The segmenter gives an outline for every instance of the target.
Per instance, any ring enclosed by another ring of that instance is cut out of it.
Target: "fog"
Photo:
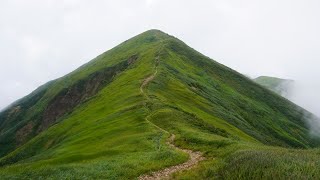
[[[319,105],[317,104],[319,89],[319,84],[316,83],[317,79],[315,78],[309,77],[312,79],[308,80],[301,80],[295,81],[294,85],[290,91],[290,95],[288,95],[288,99],[304,108],[305,108],[310,111],[315,113],[318,117],[319,115]],[[312,82],[312,80],[314,81],[316,82]]]
[[[159,29],[177,37],[202,53],[244,74],[254,77],[262,75],[273,76],[288,79],[296,80],[296,87],[291,98],[294,102],[320,116],[320,109],[318,103],[320,99],[319,89],[320,85],[319,77],[320,51],[320,20],[320,1],[314,0],[271,0],[267,1],[255,0],[161,0],[103,0],[90,1],[86,0],[1,0],[0,6],[0,110],[15,100],[24,96],[45,82],[59,77],[71,71],[95,57],[99,54],[136,35],[149,29]]]

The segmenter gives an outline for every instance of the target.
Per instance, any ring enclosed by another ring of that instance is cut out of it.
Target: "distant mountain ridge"
[[[292,89],[293,91],[295,80],[276,78],[278,77],[262,76],[261,76],[254,79],[253,80],[257,83],[267,88],[284,97],[288,98],[292,92]]]

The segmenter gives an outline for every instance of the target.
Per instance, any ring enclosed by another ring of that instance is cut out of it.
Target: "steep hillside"
[[[254,79],[255,82],[269,89],[282,96],[287,98],[290,94],[292,92],[293,84],[294,86],[294,81],[292,80],[276,78],[277,77],[261,76]]]
[[[233,70],[220,64],[197,52],[179,40],[158,30],[150,30],[135,37],[106,52],[69,74],[43,86],[28,96],[16,102],[0,114],[0,143],[1,149],[0,176],[8,179],[29,177],[33,178],[80,179],[105,179],[134,178],[146,173],[183,163],[188,159],[188,154],[167,144],[167,139],[173,134],[177,137],[173,140],[174,146],[201,152],[205,158],[193,171],[186,171],[175,174],[176,179],[186,176],[197,178],[227,177],[226,173],[238,159],[232,159],[237,152],[244,157],[252,151],[269,155],[268,152],[281,153],[288,148],[310,148],[318,145],[318,140],[310,135],[306,118],[310,113],[281,97],[273,93]],[[289,150],[293,153],[299,154],[298,150]],[[243,164],[252,162],[248,160]],[[313,157],[318,155],[314,152]]]

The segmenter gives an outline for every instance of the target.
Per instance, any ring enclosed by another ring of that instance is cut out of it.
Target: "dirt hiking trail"
[[[189,154],[189,159],[187,162],[173,166],[166,168],[162,170],[156,171],[149,174],[143,175],[139,177],[139,180],[154,180],[169,179],[171,174],[175,173],[176,172],[190,169],[195,166],[201,161],[205,159],[200,152],[194,152],[190,150],[186,149],[182,149],[178,147],[173,144],[175,137],[175,136],[173,133],[167,142],[167,143],[169,146]]]
[[[168,167],[162,170],[156,171],[143,175],[139,176],[138,180],[154,180],[169,179],[172,174],[176,172],[190,169],[195,166],[201,161],[205,159],[202,155],[202,153],[200,152],[194,152],[191,150],[186,149],[182,149],[174,145],[175,134],[171,134],[170,138],[168,139],[166,143],[171,147],[177,150],[182,151],[188,154],[189,156],[189,160],[181,164],[176,165],[169,167]],[[147,94],[144,90],[145,87],[154,79],[158,72],[157,67],[159,63],[159,54],[155,59],[156,62],[155,71],[153,74],[145,78],[142,83],[140,87],[140,92],[148,99],[146,100],[150,100]],[[167,132],[167,131],[154,124],[152,124],[161,130],[165,132]],[[146,119],[147,121],[151,123],[150,121]]]

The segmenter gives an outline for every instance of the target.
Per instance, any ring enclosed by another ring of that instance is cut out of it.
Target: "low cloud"
[[[307,79],[303,80],[297,80],[293,85],[289,95],[288,94],[288,99],[306,109],[314,114],[319,117],[320,117],[320,113],[319,102],[320,104],[319,91],[320,87],[316,79]]]
[[[304,114],[304,118],[307,122],[308,126],[310,130],[310,135],[316,138],[320,138],[320,119],[316,116],[312,114],[306,113]]]

